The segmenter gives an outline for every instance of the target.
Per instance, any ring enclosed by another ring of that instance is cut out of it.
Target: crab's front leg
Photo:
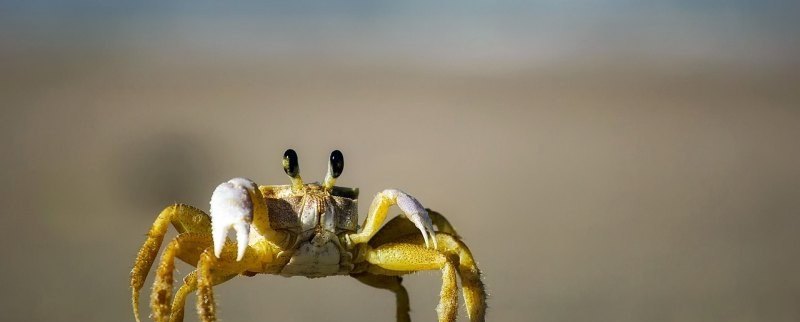
[[[426,247],[437,248],[437,241],[435,237],[431,218],[426,210],[419,201],[410,195],[402,191],[394,189],[387,189],[377,194],[370,207],[368,215],[364,223],[362,231],[358,233],[347,235],[346,238],[351,246],[356,244],[368,242],[375,234],[386,219],[389,207],[396,204],[407,218],[411,221],[422,234]]]
[[[267,237],[274,233],[270,227],[265,199],[255,183],[247,179],[241,178],[235,178],[217,186],[211,197],[210,206],[212,236],[215,256],[219,258],[226,240],[228,232],[232,229],[236,231],[237,249],[237,261],[242,260],[249,241],[251,225],[255,226],[259,233]]]

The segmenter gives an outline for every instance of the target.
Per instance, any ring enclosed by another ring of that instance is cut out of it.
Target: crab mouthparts
[[[311,242],[314,246],[321,247],[328,243],[330,240],[329,235],[324,231],[317,231],[317,233],[312,237]]]

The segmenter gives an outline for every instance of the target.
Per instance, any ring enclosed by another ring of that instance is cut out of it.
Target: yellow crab
[[[327,174],[322,184],[316,183],[304,184],[299,174],[297,154],[290,149],[284,153],[283,168],[291,180],[291,185],[259,186],[247,179],[236,178],[219,185],[212,194],[209,215],[196,208],[181,204],[172,205],[162,211],[150,229],[147,239],[139,251],[131,273],[132,302],[135,319],[140,320],[138,305],[139,292],[160,248],[170,222],[179,233],[168,245],[162,254],[151,293],[151,307],[156,321],[183,321],[185,297],[193,291],[197,292],[197,311],[202,321],[214,321],[216,317],[212,286],[229,280],[238,275],[253,276],[260,273],[287,276],[303,276],[311,278],[338,275],[349,275],[368,285],[394,292],[397,299],[397,321],[409,321],[409,298],[399,276],[422,270],[442,270],[443,277],[438,314],[439,321],[455,321],[458,306],[456,275],[460,276],[468,315],[471,321],[485,321],[486,297],[479,270],[469,250],[446,219],[440,214],[425,208],[413,197],[399,190],[388,189],[376,194],[361,230],[357,231],[357,205],[358,189],[333,186],[344,166],[342,153],[337,150],[331,153]],[[173,297],[173,273],[175,257],[197,268],[184,278],[184,283]],[[391,205],[397,205],[403,213],[382,226]],[[227,241],[227,234],[232,228],[236,233],[236,242]]]

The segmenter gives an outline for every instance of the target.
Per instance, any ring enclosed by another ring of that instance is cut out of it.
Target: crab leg
[[[197,289],[197,274],[196,269],[183,278],[184,283],[178,290],[176,293],[172,303],[171,310],[170,322],[182,322],[184,318],[186,297]],[[216,277],[212,282],[213,285],[221,284],[235,277],[236,274],[220,277]]]
[[[198,258],[201,253],[207,248],[211,246],[211,236],[207,233],[183,233],[171,241],[162,254],[160,263],[157,270],[156,275],[151,294],[151,307],[154,318],[158,321],[165,321],[169,319],[170,315],[170,299],[172,295],[173,280],[173,274],[175,267],[175,256],[183,259],[192,258]]]
[[[210,230],[211,224],[209,216],[197,208],[182,204],[175,204],[164,209],[156,219],[148,233],[148,238],[142,246],[139,251],[130,275],[130,283],[132,291],[132,303],[134,314],[136,321],[140,321],[139,308],[138,309],[139,297],[139,291],[143,286],[148,273],[158,253],[170,223],[181,233],[189,231],[194,232],[206,232]]]
[[[443,274],[443,283],[440,304],[437,310],[439,314],[439,321],[454,321],[456,313],[454,299],[455,292],[454,279],[456,270],[461,277],[462,289],[470,321],[485,321],[486,295],[483,284],[480,279],[480,272],[468,248],[459,239],[444,233],[437,233],[436,238],[441,246],[438,251],[424,247],[424,239],[417,235],[408,235],[395,241],[387,243],[373,249],[367,245],[366,260],[382,269],[387,269],[393,271],[413,271],[441,269]]]
[[[364,222],[363,229],[360,233],[352,234],[347,236],[351,244],[367,243],[372,238],[386,219],[389,207],[396,204],[407,218],[411,221],[422,234],[426,247],[430,247],[437,248],[437,241],[434,237],[434,231],[432,222],[425,208],[413,197],[402,191],[393,189],[387,189],[377,194],[370,207],[368,215]]]
[[[240,259],[238,257],[238,248],[236,244],[232,243],[225,243],[219,257],[214,254],[214,250],[210,248],[203,252],[200,256],[197,266],[197,310],[201,320],[205,322],[216,321],[215,303],[213,293],[212,286],[221,282],[231,275],[237,275],[246,271],[257,272],[261,271],[264,265],[268,264],[274,257],[272,251],[263,248],[255,249],[251,247],[246,247],[245,251]]]

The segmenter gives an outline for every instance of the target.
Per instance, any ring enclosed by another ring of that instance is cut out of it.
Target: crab
[[[136,321],[140,321],[139,293],[160,249],[170,223],[179,233],[165,248],[161,256],[151,294],[152,317],[157,321],[183,321],[186,296],[195,291],[197,295],[197,311],[201,321],[216,321],[216,313],[212,286],[223,283],[237,276],[268,274],[314,278],[348,274],[366,285],[394,292],[396,299],[396,320],[409,321],[409,298],[400,276],[422,270],[441,270],[443,279],[437,311],[439,321],[455,321],[458,307],[456,278],[460,276],[464,300],[470,321],[485,321],[486,295],[480,272],[472,255],[451,224],[441,214],[423,207],[417,199],[398,189],[387,189],[378,193],[373,200],[366,218],[359,232],[357,204],[359,189],[334,186],[344,167],[343,154],[337,150],[331,153],[326,177],[322,183],[304,183],[300,175],[297,154],[290,149],[284,153],[283,167],[292,184],[287,185],[258,185],[248,179],[234,178],[217,186],[211,196],[210,215],[199,209],[185,204],[175,204],[166,208],[158,215],[137,255],[130,277],[133,310]],[[173,294],[173,277],[176,257],[196,268],[183,279],[183,285]],[[403,212],[383,225],[389,209],[395,204]],[[232,229],[235,233],[235,242],[227,239]]]

